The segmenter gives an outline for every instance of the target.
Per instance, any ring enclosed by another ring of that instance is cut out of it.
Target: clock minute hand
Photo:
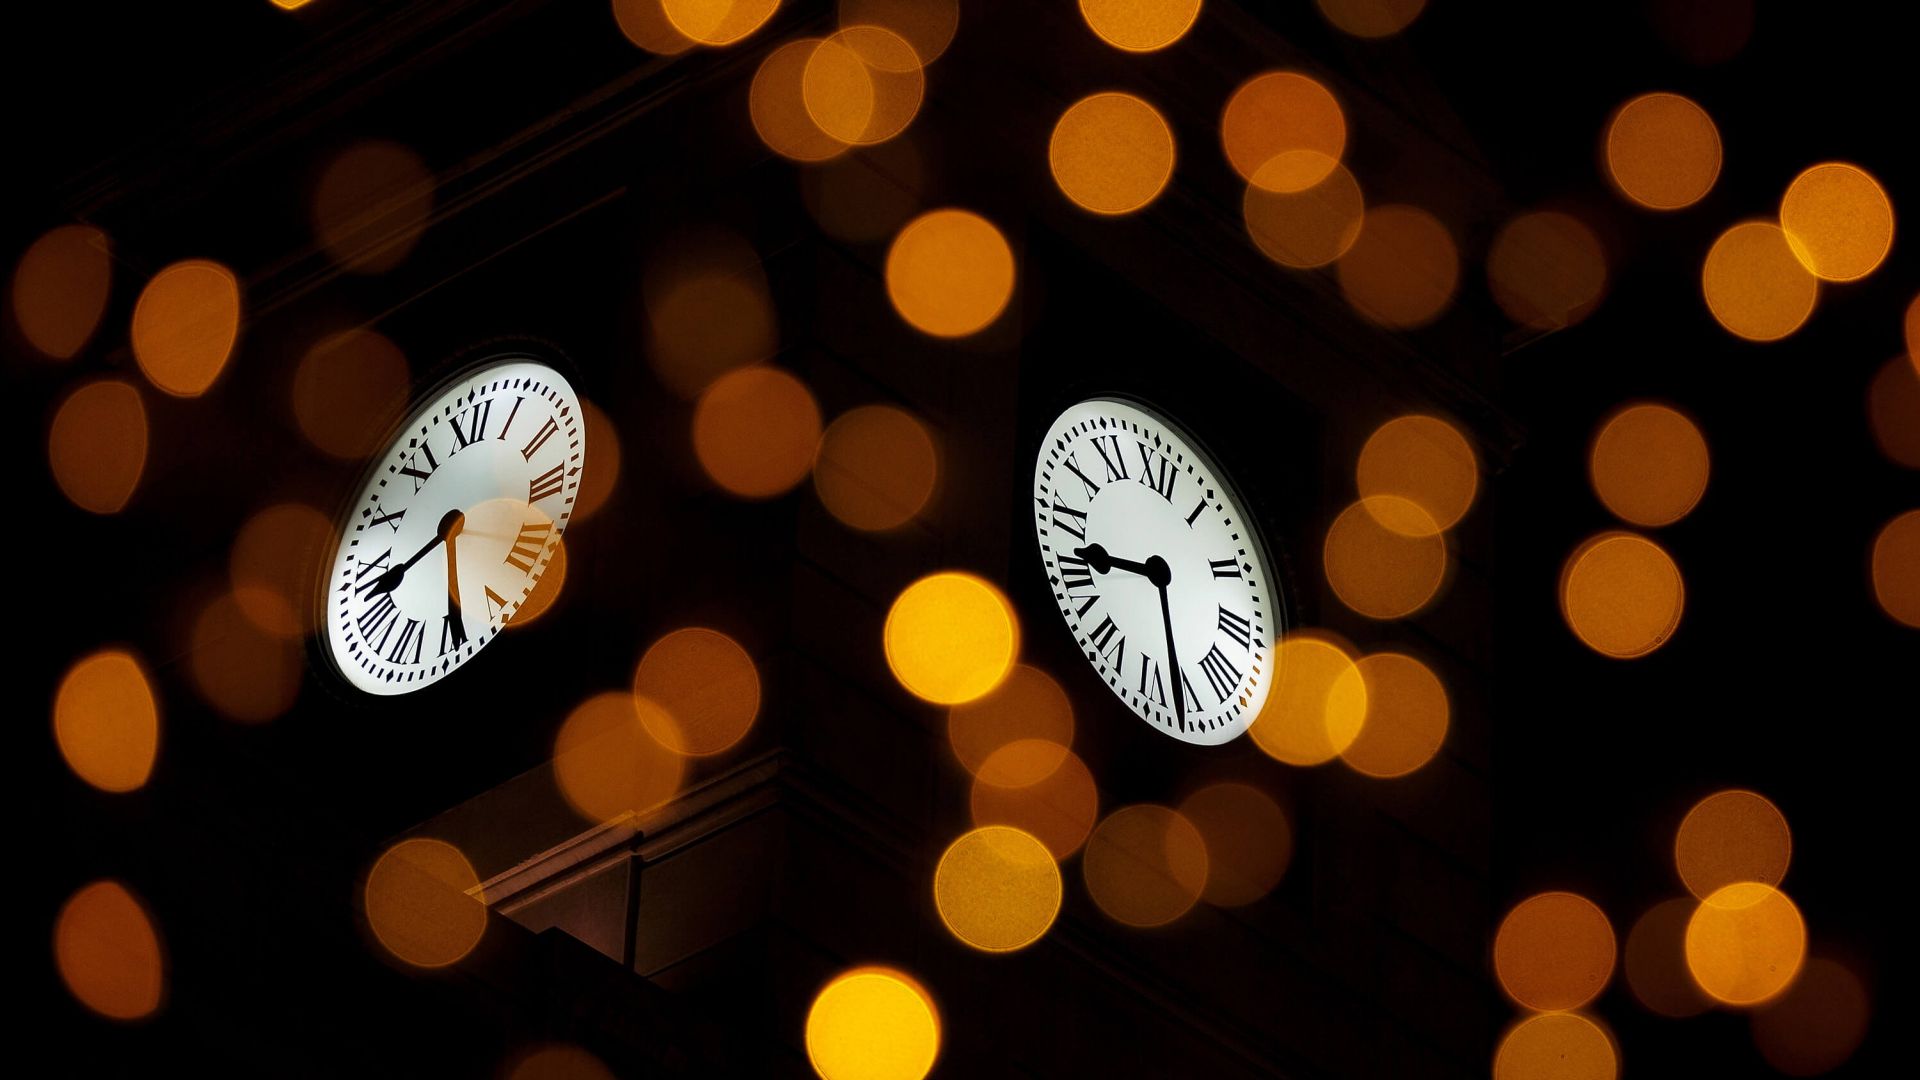
[[[457,523],[446,537],[448,608],[446,617],[449,624],[454,646],[458,647],[466,644],[467,638],[460,602],[455,539],[461,529]]]
[[[390,592],[401,584],[407,571],[436,546],[459,533],[464,523],[464,516],[460,510],[450,510],[443,516],[436,530],[436,535],[404,562],[381,574],[375,581],[369,596]]]

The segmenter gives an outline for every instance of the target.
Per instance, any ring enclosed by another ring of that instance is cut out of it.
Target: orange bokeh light
[[[1020,786],[1037,782],[1053,771],[1068,752],[1074,736],[1074,713],[1070,702],[1060,684],[1044,671],[1025,664],[1016,664],[997,688],[982,697],[951,707],[948,716],[948,737],[956,757],[969,773],[979,776],[990,757],[1001,748],[1020,740],[1036,740],[1058,749],[1051,758],[1018,756],[1008,758],[990,779],[1003,786]]]
[[[1253,785],[1223,780],[1198,789],[1181,802],[1179,811],[1196,829],[1203,839],[1208,861],[1207,879],[1201,895],[1209,902],[1221,906],[1242,906],[1255,902],[1273,890],[1285,872],[1293,852],[1293,835],[1285,814],[1272,797]]]
[[[663,11],[675,30],[696,42],[712,46],[725,46],[740,41],[761,27],[779,7],[780,0],[661,0]]]
[[[1495,300],[1512,321],[1537,331],[1561,330],[1584,319],[1598,306],[1608,281],[1608,269],[1604,251],[1591,230],[1576,218],[1554,210],[1523,213],[1504,225],[1494,239],[1487,255],[1488,280]]]
[[[398,842],[382,853],[369,872],[362,894],[366,918],[378,942],[395,957],[417,967],[438,968],[452,964],[467,956],[483,937],[489,913],[479,893],[480,882],[472,865],[458,848],[439,839],[413,838]]]
[[[1329,527],[1323,550],[1323,564],[1329,583],[1342,603],[1358,613],[1374,619],[1401,619],[1420,611],[1434,598],[1445,578],[1449,560],[1445,538],[1431,516],[1417,503],[1392,495],[1376,495],[1351,503]]]
[[[907,586],[890,606],[883,631],[883,647],[890,668],[904,689],[934,704],[954,705],[972,701],[996,689],[1007,676],[1019,653],[1020,629],[1010,601],[995,586],[972,574],[948,571],[928,575]]]
[[[330,550],[334,540],[331,522],[320,511],[301,503],[284,503],[265,508],[248,519],[237,532],[229,558],[229,576],[236,603],[257,627],[279,637],[297,638],[314,628],[316,585],[321,573],[321,562]]]
[[[1870,383],[1867,398],[1867,411],[1874,442],[1888,459],[1907,468],[1920,469],[1920,370],[1897,356],[1883,365]]]
[[[1131,52],[1150,52],[1165,48],[1184,36],[1198,17],[1203,0],[1078,0],[1081,14],[1094,34],[1116,48]]]
[[[526,626],[540,617],[558,600],[566,581],[568,564],[567,559],[567,546],[563,537],[554,537],[542,564],[544,568],[530,591],[526,593],[510,616],[503,621],[503,627],[514,628]]]
[[[809,1062],[822,1080],[921,1080],[930,1072],[939,1056],[942,1023],[932,995],[917,980],[894,968],[869,966],[844,970],[819,990],[807,1014],[804,1041]]]
[[[1390,329],[1414,329],[1431,323],[1452,301],[1459,278],[1459,254],[1450,231],[1428,212],[1412,205],[1389,204],[1366,210],[1357,239],[1336,264],[1337,279],[1348,302],[1360,315]]]
[[[328,336],[308,350],[297,365],[292,385],[292,406],[297,425],[309,442],[328,456],[347,461],[359,460],[381,448],[383,437],[398,419],[409,397],[410,375],[406,357],[389,339],[371,330],[355,329]]]
[[[925,80],[922,64],[911,45],[897,34],[877,26],[853,26],[841,30],[814,45],[806,59],[801,79],[801,98],[805,113],[824,135],[845,144],[872,145],[900,135],[917,115],[924,96]]]
[[[1711,314],[1728,332],[1752,341],[1775,341],[1799,329],[1811,314],[1818,296],[1818,280],[1800,263],[1781,228],[1768,221],[1746,221],[1724,231],[1711,247],[1702,269],[1702,291]]]
[[[1022,830],[1004,825],[990,825],[974,829],[955,840],[942,855],[934,873],[933,892],[939,917],[958,940],[983,951],[1000,953],[1020,950],[1038,940],[1053,923],[1062,901],[1063,885],[1056,860],[1041,841]]]
[[[100,380],[82,385],[62,401],[51,423],[48,440],[48,456],[51,472],[62,493],[78,507],[96,514],[113,514],[124,508],[138,486],[148,454],[149,435],[147,413],[137,388],[122,380]]]
[[[155,922],[141,901],[120,882],[100,879],[79,889],[64,903],[56,919],[53,937],[56,964],[64,984],[77,1000],[94,1012],[111,1019],[129,1021],[149,1017],[161,1007],[166,990],[166,961]]]
[[[1920,510],[1911,510],[1896,516],[1876,535],[1871,552],[1871,575],[1876,601],[1889,616],[1910,627],[1920,628]]]
[[[374,139],[351,146],[333,158],[323,170],[313,195],[312,224],[319,245],[342,267],[356,273],[381,274],[397,268],[418,244],[433,209],[435,178],[417,153],[398,143]]]
[[[692,437],[698,461],[711,480],[729,493],[746,498],[769,498],[787,492],[807,477],[822,432],[819,408],[808,388],[792,375],[772,367],[752,367],[731,372],[714,381],[701,396],[693,414]]]
[[[1268,699],[1248,730],[1259,749],[1276,759],[1295,766],[1310,766],[1330,761],[1355,740],[1367,718],[1366,682],[1348,677],[1355,665],[1348,649],[1329,635],[1310,630],[1288,634],[1276,645],[1274,659],[1275,681]]]
[[[553,764],[556,783],[569,805],[584,818],[595,823],[611,821],[629,813],[643,814],[664,804],[678,793],[685,767],[685,759],[662,745],[651,733],[672,724],[674,719],[658,706],[624,691],[606,691],[589,698],[571,712],[556,735]],[[643,721],[642,711],[653,713]]]
[[[922,64],[931,64],[945,52],[958,29],[961,8],[957,0],[839,0],[838,13],[840,26],[873,25],[883,27],[904,38],[913,48]]]
[[[1011,298],[1016,278],[1012,251],[999,229],[980,215],[948,207],[921,214],[900,230],[889,249],[885,270],[888,295],[896,311],[913,327],[936,337],[963,337],[982,330],[999,318]]]
[[[1845,1063],[1864,1039],[1870,1014],[1867,990],[1854,973],[1835,961],[1817,957],[1809,959],[1790,987],[1777,999],[1754,1012],[1751,1023],[1754,1042],[1771,1066],[1789,1076],[1814,1076],[1828,1072]]]
[[[269,597],[250,598],[244,603],[231,593],[222,593],[202,610],[193,627],[188,667],[201,696],[216,710],[233,721],[260,722],[278,717],[291,707],[298,693],[303,673],[303,659],[298,642],[262,630],[246,613],[249,608],[267,610],[277,602]]]
[[[112,269],[110,246],[105,232],[91,226],[70,225],[53,228],[38,239],[20,256],[11,286],[14,318],[30,345],[52,359],[69,359],[78,353],[91,338],[104,313],[110,292]]]
[[[1700,801],[1686,815],[1676,833],[1674,849],[1675,864],[1682,881],[1694,896],[1704,899],[1725,886],[1741,882],[1757,882],[1771,886],[1780,884],[1788,870],[1792,849],[1791,832],[1783,815],[1771,801],[1752,791],[1737,789],[1718,792]]]
[[[1669,555],[1657,544],[1636,534],[1617,531],[1600,534],[1581,545],[1570,557],[1561,575],[1560,600],[1563,617],[1578,638],[1596,651],[1619,660],[1643,657],[1662,646],[1677,628],[1685,604],[1684,579]]]
[[[724,373],[769,360],[777,349],[777,323],[759,256],[746,242],[730,234],[715,234],[685,241],[650,264],[643,283],[643,300],[648,318],[647,349],[649,362],[664,384],[677,395],[691,401]]]
[[[1337,28],[1353,36],[1370,39],[1390,36],[1399,32],[1412,23],[1424,9],[1427,0],[1315,0],[1324,17]]]
[[[1067,858],[1084,843],[1098,818],[1098,790],[1091,774],[1080,757],[1063,746],[1038,739],[1023,739],[1003,746],[987,758],[972,786],[970,797],[971,818],[976,826],[1000,824],[1013,826],[1038,838],[1058,860]],[[1050,765],[1042,778],[1031,783],[998,784],[993,779],[1034,776]]]
[[[1792,982],[1805,956],[1806,927],[1797,907],[1784,893],[1759,881],[1726,885],[1700,902],[1689,922],[1685,939],[1688,966],[1701,990],[1724,1004],[1749,1007],[1774,998]]]
[[[756,71],[749,89],[749,116],[756,132],[770,150],[792,160],[811,163],[828,160],[845,152],[851,144],[826,133],[810,114],[803,96],[803,79],[810,59],[823,38],[801,38],[784,44],[767,54]]]
[[[1471,444],[1455,426],[1435,417],[1415,414],[1396,418],[1378,427],[1363,445],[1356,469],[1356,481],[1363,508],[1381,516],[1378,523],[1395,532],[1416,537],[1450,529],[1466,515],[1477,493],[1479,465]],[[1407,502],[1416,505],[1423,514],[1400,514]]]
[[[1829,281],[1852,281],[1866,276],[1881,264],[1891,247],[1894,230],[1893,208],[1883,187],[1870,174],[1851,164],[1832,162],[1813,166],[1794,178],[1781,202],[1779,221],[1794,256],[1815,276]]]
[[[1049,143],[1049,165],[1057,187],[1076,205],[1101,215],[1122,215],[1142,209],[1160,195],[1170,179],[1176,161],[1173,134],[1164,117],[1147,102],[1131,94],[1109,91],[1086,96],[1069,107],[1055,124]]]
[[[1687,416],[1666,405],[1643,403],[1624,407],[1604,421],[1589,454],[1589,476],[1597,497],[1612,513],[1630,523],[1650,527],[1669,525],[1687,515],[1703,496],[1708,480],[1710,462],[1707,445],[1698,427]]]
[[[1289,150],[1260,166],[1242,199],[1243,218],[1249,235],[1261,252],[1280,265],[1298,269],[1316,268],[1337,261],[1353,247],[1361,232],[1365,214],[1364,199],[1356,179],[1342,164],[1315,150]],[[1309,186],[1276,191],[1292,184],[1284,178],[1301,176],[1325,167],[1324,178]]]
[[[1153,804],[1136,804],[1121,808],[1102,821],[1088,838],[1081,865],[1090,897],[1111,919],[1133,927],[1163,926],[1183,916],[1201,896],[1209,877],[1209,858],[1204,839],[1194,825],[1176,810]]]
[[[659,55],[675,55],[693,47],[697,43],[678,30],[667,17],[663,0],[612,0],[613,15],[622,33],[633,45]]]
[[[932,496],[939,470],[937,453],[931,433],[910,412],[890,406],[874,405],[854,408],[835,419],[824,431],[813,466],[814,487],[823,505],[836,519],[857,530],[879,532],[898,528],[917,517]]]
[[[729,749],[743,738],[756,719],[761,702],[761,685],[758,671],[750,655],[732,637],[714,629],[692,627],[670,632],[652,644],[639,661],[634,678],[634,692],[660,709],[640,709],[641,720],[655,740],[671,751],[692,756],[709,756]],[[672,722],[656,723],[664,715]]]
[[[1906,310],[1904,324],[1904,335],[1908,360],[1920,374],[1920,294],[1917,294]]]
[[[1609,1034],[1592,1019],[1576,1013],[1553,1012],[1525,1018],[1506,1033],[1497,1049],[1492,1072],[1494,1080],[1616,1080],[1619,1074],[1618,1053]]]
[[[1546,892],[1529,897],[1510,910],[1500,924],[1493,947],[1494,970],[1502,987],[1513,1000],[1529,1009],[1556,1012],[1575,1009],[1595,999],[1611,979],[1617,954],[1614,932],[1604,913],[1587,898],[1568,892]]]
[[[1439,751],[1449,727],[1450,707],[1444,684],[1424,663],[1401,652],[1379,652],[1362,657],[1339,678],[1364,682],[1365,720],[1352,742],[1339,752],[1346,764],[1364,775],[1385,779],[1405,776],[1421,768]],[[1337,686],[1334,696],[1337,701],[1355,692],[1349,687]]]
[[[1343,110],[1325,85],[1299,71],[1273,71],[1254,76],[1236,89],[1222,112],[1221,125],[1222,144],[1229,163],[1244,181],[1272,188],[1282,194],[1302,192],[1326,179],[1343,158],[1347,134]],[[1286,154],[1285,162],[1275,163]]]
[[[1610,179],[1625,198],[1654,210],[1672,210],[1689,206],[1703,198],[1716,182],[1723,161],[1719,131],[1710,116],[1696,102],[1676,94],[1659,92],[1640,95],[1621,105],[1609,122],[1605,137],[1605,157]]]
[[[218,378],[231,356],[240,331],[241,303],[238,279],[223,264],[197,259],[173,263],[156,273],[141,292],[134,311],[130,335],[133,352],[144,374],[157,388],[177,397],[198,397]]]
[[[108,792],[130,792],[147,784],[157,756],[160,732],[159,713],[150,678],[138,658],[126,650],[108,648],[77,660],[63,677],[56,692],[52,711],[54,734],[64,760],[77,776],[95,787]]]
[[[506,1076],[506,1080],[616,1080],[614,1073],[594,1055],[580,1047],[564,1044],[552,1044],[518,1055]]]
[[[1623,967],[1628,984],[1636,998],[1651,1011],[1672,1018],[1682,1018],[1704,1013],[1712,1004],[1694,982],[1686,963],[1684,939],[1686,928],[1696,905],[1692,899],[1675,897],[1661,902],[1643,914],[1630,931],[1627,939]]]
[[[585,455],[587,466],[582,473],[572,519],[576,523],[589,517],[600,509],[616,491],[621,471],[622,453],[618,430],[606,413],[591,401],[581,398],[581,423],[585,434]]]

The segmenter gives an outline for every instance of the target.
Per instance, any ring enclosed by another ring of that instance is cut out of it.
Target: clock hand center
[[[407,571],[436,546],[458,535],[464,526],[464,515],[459,509],[453,509],[444,514],[436,529],[436,535],[404,562],[383,573],[377,578],[369,595],[377,595],[390,592],[401,584]]]
[[[1171,567],[1164,558],[1158,555],[1152,556],[1143,562],[1119,558],[1111,555],[1102,545],[1093,544],[1073,550],[1076,556],[1086,559],[1091,568],[1103,575],[1114,569],[1120,569],[1145,577],[1157,587],[1164,589],[1171,581]]]

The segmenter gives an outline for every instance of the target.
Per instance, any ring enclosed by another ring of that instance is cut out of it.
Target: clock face
[[[1259,531],[1216,464],[1173,423],[1136,402],[1099,398],[1073,405],[1054,421],[1038,454],[1034,482],[1037,540],[1049,583],[1068,628],[1099,677],[1141,718],[1177,739],[1198,744],[1220,744],[1241,734],[1259,713],[1272,685],[1273,644],[1283,627],[1279,600]]]
[[[567,380],[546,364],[524,357],[499,357],[466,371],[419,404],[383,457],[376,460],[342,525],[325,587],[325,645],[335,665],[354,686],[372,694],[396,696],[434,683],[476,656],[514,615],[546,569],[572,512],[582,473],[584,437],[578,400]]]

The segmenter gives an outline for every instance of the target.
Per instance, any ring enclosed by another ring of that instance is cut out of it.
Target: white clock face
[[[1219,468],[1172,423],[1135,402],[1092,398],[1070,407],[1054,421],[1039,452],[1034,480],[1037,539],[1048,578],[1066,624],[1099,676],[1135,714],[1173,737],[1195,744],[1220,744],[1242,734],[1260,712],[1272,684],[1273,647],[1283,619],[1262,539]]]
[[[572,512],[582,473],[584,439],[579,402],[569,383],[548,365],[522,357],[502,357],[464,373],[416,408],[383,458],[377,460],[343,523],[325,588],[325,643],[336,666],[356,688],[378,695],[402,694],[434,683],[476,656],[513,616],[545,571]]]

